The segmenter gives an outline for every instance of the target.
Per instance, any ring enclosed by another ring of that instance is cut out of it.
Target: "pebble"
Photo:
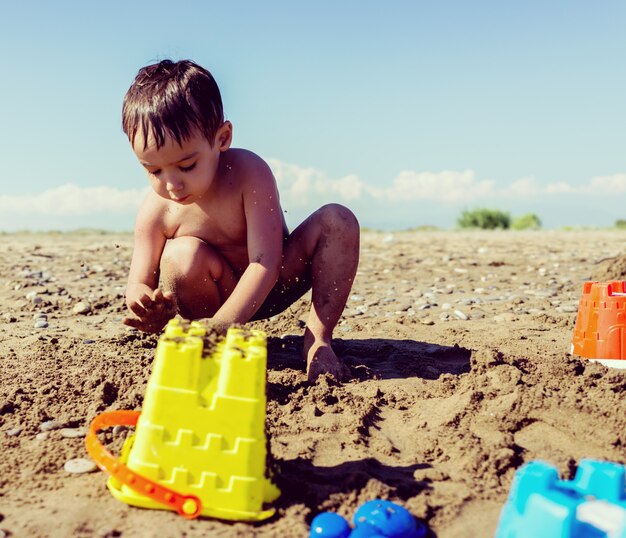
[[[469,319],[469,317],[463,312],[459,310],[454,310],[454,316],[461,320],[463,320],[465,321]]]
[[[16,436],[20,434],[23,430],[23,428],[19,427],[15,427],[6,431],[6,435],[9,436]]]
[[[14,316],[10,314],[4,314],[3,317],[5,321],[9,323],[13,323],[17,321],[17,318]]]
[[[430,319],[426,318],[425,319],[421,319],[420,322],[424,325],[430,326],[434,325],[434,321]]]
[[[72,312],[75,314],[79,314],[83,315],[88,313],[92,310],[91,309],[90,305],[86,302],[80,301],[73,307]]]
[[[35,292],[29,292],[26,297],[32,304],[37,305],[41,304],[44,300]]]
[[[398,312],[405,312],[413,308],[413,303],[410,301],[405,301],[400,303],[394,307],[397,313]]]
[[[113,427],[112,432],[113,436],[117,436],[123,433],[127,430],[127,426],[117,425]]]
[[[88,432],[87,428],[60,428],[60,435],[65,438],[74,438],[85,437]]]
[[[74,458],[76,459],[71,459],[65,462],[64,466],[64,470],[69,473],[78,474],[87,473],[95,471],[97,468],[96,464],[92,461],[85,458]]]
[[[43,440],[47,439],[50,435],[50,432],[46,431],[45,432],[41,432],[35,435],[36,440]]]
[[[578,304],[574,305],[563,305],[556,309],[562,312],[569,313],[574,313],[578,312]]]
[[[514,313],[506,312],[501,314],[496,315],[493,317],[494,321],[499,322],[511,322],[516,321],[519,319],[518,318]]]
[[[49,420],[41,423],[39,427],[40,431],[45,432],[51,431],[53,430],[62,428],[62,423],[56,420]]]
[[[34,324],[34,328],[39,329],[48,327],[48,322],[44,319],[37,319]]]

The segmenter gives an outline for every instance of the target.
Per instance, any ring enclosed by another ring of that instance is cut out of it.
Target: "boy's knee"
[[[179,274],[190,276],[199,271],[208,271],[211,273],[219,272],[221,265],[218,256],[212,248],[203,241],[195,237],[189,236],[183,236],[168,241],[164,248],[161,259],[161,271],[171,274]]]
[[[333,229],[340,229],[344,234],[359,233],[360,228],[358,220],[351,210],[340,204],[332,203],[324,206],[319,210],[324,225]]]

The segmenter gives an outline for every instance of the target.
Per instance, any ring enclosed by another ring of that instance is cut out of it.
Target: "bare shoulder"
[[[266,161],[252,151],[239,148],[234,148],[229,151],[229,156],[232,166],[240,180],[240,183],[244,189],[252,185],[257,186],[261,186],[265,185],[268,188],[274,188],[276,183],[272,172]]]
[[[168,212],[167,205],[167,201],[157,195],[151,190],[144,199],[140,206],[136,216],[135,229],[137,233],[142,233],[152,235],[158,232],[162,232],[165,228],[165,216]]]

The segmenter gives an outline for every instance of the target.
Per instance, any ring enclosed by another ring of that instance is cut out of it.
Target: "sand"
[[[555,464],[565,478],[571,478],[581,457],[626,462],[626,373],[568,356],[578,301],[584,280],[622,278],[626,271],[626,233],[614,231],[533,232],[443,232],[363,233],[361,262],[352,295],[336,333],[336,348],[350,366],[355,379],[341,386],[328,378],[308,386],[299,352],[306,299],[274,319],[253,324],[269,334],[267,427],[282,493],[274,519],[260,525],[201,519],[188,522],[171,512],[132,508],[114,499],[105,488],[105,474],[99,471],[73,475],[63,469],[68,460],[87,457],[81,433],[97,413],[110,409],[140,409],[157,339],[125,328],[120,321],[124,313],[123,291],[132,248],[131,235],[89,234],[25,234],[0,236],[0,325],[0,527],[6,536],[51,537],[150,537],[251,536],[306,537],[312,516],[327,509],[349,517],[361,503],[380,496],[400,503],[429,525],[432,537],[492,537],[515,470],[526,461],[541,459]]]

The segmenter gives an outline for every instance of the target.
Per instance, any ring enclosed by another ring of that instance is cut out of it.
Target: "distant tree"
[[[620,219],[616,221],[614,226],[619,229],[626,229],[626,220]]]
[[[522,216],[514,218],[511,225],[512,229],[519,230],[536,230],[541,229],[542,225],[540,218],[536,214],[532,213],[528,213]]]
[[[508,212],[493,209],[482,208],[473,210],[464,210],[461,215],[457,220],[457,223],[460,228],[499,229],[509,229],[511,222],[511,218]]]

